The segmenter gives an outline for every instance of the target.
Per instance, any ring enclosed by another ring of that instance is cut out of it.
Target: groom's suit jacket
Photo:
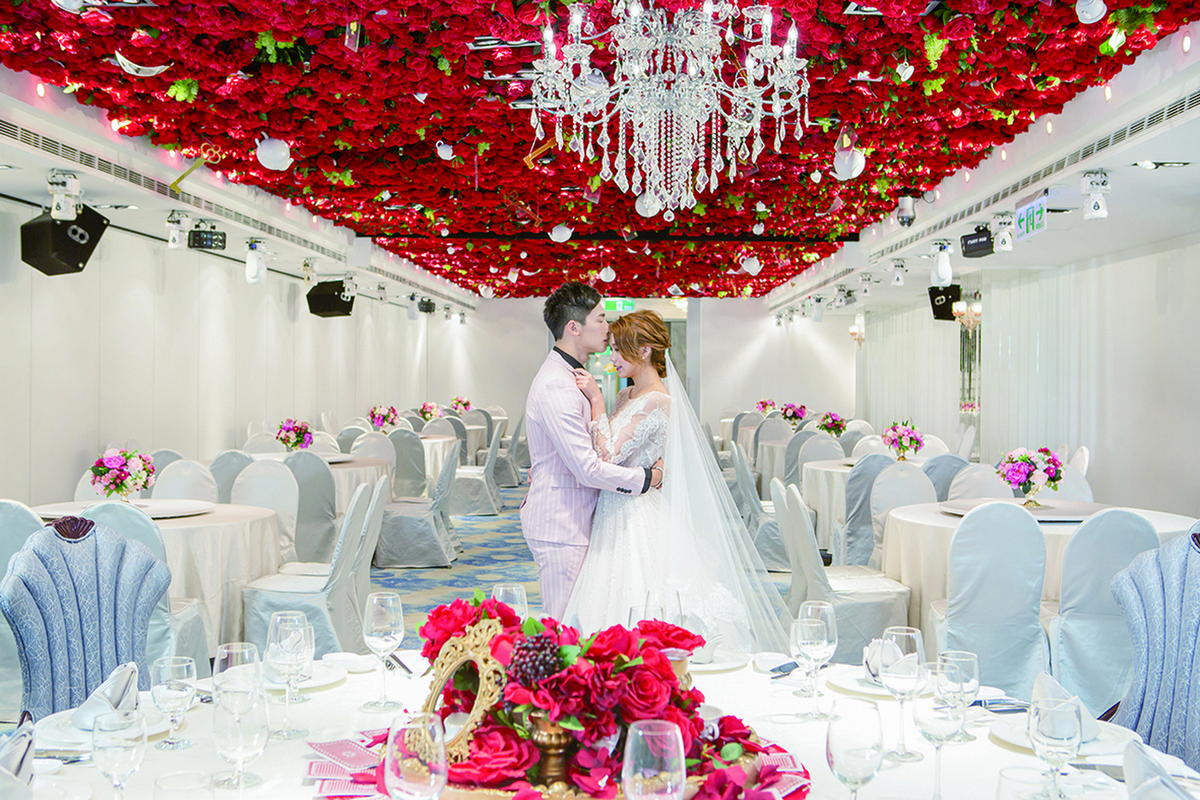
[[[600,489],[635,494],[645,492],[649,484],[649,470],[619,466],[602,461],[593,448],[588,423],[591,417],[589,401],[577,387],[572,369],[559,352],[551,350],[531,385],[526,408],[526,434],[531,459],[530,488],[520,513],[524,536],[528,541],[580,546],[588,545],[593,513]]]

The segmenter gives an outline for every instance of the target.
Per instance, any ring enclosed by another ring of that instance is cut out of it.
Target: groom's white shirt
[[[543,614],[558,618],[564,610],[590,538],[593,512],[601,489],[631,494],[643,493],[650,483],[647,469],[624,467],[602,461],[593,448],[589,431],[590,405],[576,384],[572,368],[559,352],[551,350],[530,387],[526,410],[526,434],[531,459],[530,488],[520,511],[522,529],[538,567]]]

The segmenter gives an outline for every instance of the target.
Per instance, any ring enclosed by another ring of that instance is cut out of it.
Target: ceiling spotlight
[[[907,269],[903,260],[894,260],[891,265],[892,273],[892,285],[898,287],[904,286],[905,276]]]
[[[466,317],[465,312],[460,312],[458,316],[459,316],[459,325],[465,325]]]
[[[873,281],[871,275],[868,273],[861,273],[859,277],[861,285],[860,294],[862,297],[866,297],[870,296],[870,288]]]
[[[451,319],[452,314],[451,310],[451,306],[448,304],[444,306],[444,318],[447,322]]]
[[[952,283],[953,275],[949,256],[952,245],[949,240],[939,240],[932,243],[933,262],[930,272],[930,285],[937,287],[947,287]]]
[[[915,208],[915,204],[916,198],[909,195],[901,195],[897,201],[896,218],[898,223],[903,227],[911,227],[917,216]]]
[[[50,214],[52,219],[67,221],[75,220],[79,213],[82,203],[80,199],[83,192],[80,181],[74,173],[56,169],[49,172],[47,176],[47,187],[52,199]]]
[[[301,269],[301,274],[303,281],[306,286],[310,286],[316,281],[316,269],[314,259],[306,259],[302,262]]]
[[[783,313],[776,313],[775,318],[775,322],[777,327],[783,327]]]
[[[349,302],[353,300],[357,294],[357,288],[354,273],[347,273],[343,280],[343,286],[341,294],[341,298],[343,302]]]
[[[795,320],[796,310],[794,307],[789,307],[786,311],[786,318],[787,322],[791,323]]]
[[[248,239],[246,243],[247,249],[245,264],[245,280],[251,284],[260,284],[265,282],[267,274],[267,268],[265,250],[265,242],[258,239]]]
[[[1101,0],[1077,0],[1075,7],[1075,12],[1080,23],[1089,25],[1101,21],[1106,15],[1108,10],[1106,4]]]
[[[1105,171],[1101,170],[1085,172],[1080,183],[1080,193],[1089,198],[1085,204],[1083,216],[1084,220],[1102,219],[1108,216],[1106,196],[1110,191],[1109,179]]]
[[[814,322],[819,323],[823,321],[825,307],[823,299],[821,296],[814,296],[813,299],[814,303],[812,317]]]
[[[191,224],[191,219],[189,215],[181,211],[173,210],[168,216],[166,223],[168,234],[167,243],[168,249],[178,250],[187,249],[187,229]]]
[[[387,284],[382,283],[378,283],[376,289],[379,301],[386,304],[389,300]]]

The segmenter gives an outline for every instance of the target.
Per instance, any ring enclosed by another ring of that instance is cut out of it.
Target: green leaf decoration
[[[924,35],[924,53],[926,58],[930,65],[930,69],[936,69],[939,62],[949,45],[949,40],[932,33]]]
[[[935,94],[943,92],[943,86],[946,80],[945,76],[941,78],[922,80],[922,88],[925,96],[929,97]]]
[[[545,625],[533,617],[528,617],[522,625],[522,632],[529,637],[535,636],[545,630]]]
[[[735,761],[743,755],[744,751],[743,746],[735,742],[730,742],[723,746],[720,752],[720,757],[726,762],[731,763]]]
[[[562,645],[559,649],[559,655],[563,664],[568,667],[574,664],[579,658],[582,652],[582,648],[578,645]]]
[[[198,82],[192,79],[180,79],[171,84],[167,91],[168,96],[180,102],[191,103],[198,97],[199,87]]]

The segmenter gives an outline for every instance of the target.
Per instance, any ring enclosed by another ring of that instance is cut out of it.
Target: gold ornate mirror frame
[[[467,629],[463,635],[452,637],[442,647],[432,666],[433,680],[423,711],[428,714],[435,714],[446,684],[452,682],[458,670],[468,663],[475,665],[479,678],[479,688],[467,721],[457,734],[446,742],[447,759],[453,764],[469,758],[470,744],[476,728],[490,709],[500,700],[507,680],[505,669],[491,654],[491,641],[504,630],[499,619],[484,619]]]

